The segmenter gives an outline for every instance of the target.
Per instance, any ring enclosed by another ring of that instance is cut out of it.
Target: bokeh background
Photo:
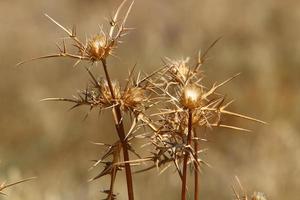
[[[300,2],[291,0],[190,0],[186,1],[158,0],[136,0],[127,25],[137,28],[126,38],[126,42],[118,49],[119,59],[110,59],[110,71],[115,78],[125,78],[129,68],[136,63],[139,69],[149,72],[162,65],[161,60],[164,56],[172,58],[194,57],[199,49],[203,50],[219,36],[224,37],[210,53],[210,58],[203,68],[206,73],[206,83],[211,84],[215,81],[222,81],[238,72],[243,73],[236,79],[220,90],[230,98],[236,100],[231,109],[270,122],[267,126],[241,121],[228,121],[253,130],[252,134],[242,134],[229,130],[216,130],[203,133],[210,141],[202,146],[210,148],[203,158],[213,166],[204,168],[201,177],[201,199],[232,199],[231,185],[234,176],[238,175],[249,194],[255,191],[263,191],[271,200],[288,199],[297,199],[299,195],[300,179],[300,138],[299,133],[300,103]],[[55,42],[65,35],[60,29],[46,19],[43,14],[47,13],[65,26],[77,25],[77,31],[82,39],[99,31],[99,25],[106,23],[105,18],[111,16],[120,1],[97,0],[0,0],[0,161],[0,181],[15,181],[25,177],[38,176],[37,180],[20,185],[9,190],[6,199],[23,200],[65,200],[100,199],[104,196],[99,191],[106,188],[107,179],[89,183],[87,182],[99,169],[88,171],[92,159],[99,157],[102,149],[89,143],[89,141],[98,141],[112,142],[116,139],[110,113],[105,113],[99,118],[96,111],[83,121],[87,109],[83,108],[73,111],[67,111],[70,105],[63,103],[45,103],[38,100],[48,97],[71,97],[77,89],[84,88],[89,78],[82,65],[73,68],[74,61],[66,59],[56,59],[31,62],[20,67],[14,66],[17,62],[56,51]],[[179,199],[180,187],[178,176],[172,169],[159,176],[156,170],[134,176],[136,199]],[[120,176],[117,188],[119,199],[126,199],[124,176]],[[94,72],[102,75],[100,67],[94,68]]]

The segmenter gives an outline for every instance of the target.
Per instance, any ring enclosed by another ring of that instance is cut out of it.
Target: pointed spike
[[[229,115],[238,117],[252,121],[267,125],[268,123],[258,119],[254,118],[244,115],[238,113],[232,112],[222,109],[220,111],[221,113]]]
[[[118,19],[118,16],[122,8],[126,1],[127,0],[122,1],[122,2],[118,7],[116,12],[112,20],[114,24]],[[109,33],[109,37],[112,38],[113,36],[114,31],[115,27],[116,26],[111,26]]]
[[[224,85],[232,80],[242,74],[240,73],[238,73],[233,76],[224,81],[216,86],[216,88],[218,88]]]
[[[222,36],[218,37],[215,41],[211,42],[213,43],[205,50],[200,59],[201,63],[203,63],[204,62],[209,51],[216,45],[218,41],[222,39]]]
[[[51,21],[58,26],[63,30],[71,37],[73,36],[72,33],[73,32],[71,32],[67,29],[52,18],[47,14],[45,13],[44,15]]]
[[[226,128],[235,130],[240,131],[249,132],[253,132],[251,130],[238,127],[229,125],[221,124],[215,125],[218,127]]]
[[[78,100],[63,98],[46,98],[41,100],[40,101],[40,102],[47,101],[65,101],[69,102],[78,103]]]
[[[2,186],[1,189],[2,191],[4,189],[18,184],[32,180],[38,178],[36,177],[32,177],[30,178],[24,179],[13,183]]]
[[[24,64],[28,62],[42,59],[51,58],[58,57],[62,57],[66,55],[59,53],[57,54],[53,54],[39,57],[35,58],[32,58],[28,60],[22,61],[16,64],[16,66],[19,66]]]
[[[125,15],[121,26],[123,26],[124,28],[127,19],[131,10],[134,3],[134,1],[132,1]]]

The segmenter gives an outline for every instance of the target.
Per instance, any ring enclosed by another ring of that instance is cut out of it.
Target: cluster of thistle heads
[[[219,92],[219,88],[231,81],[237,74],[224,81],[209,86],[203,85],[203,76],[202,66],[205,62],[209,49],[213,47],[218,40],[212,43],[209,48],[194,59],[189,58],[177,60],[167,58],[163,60],[162,67],[151,73],[135,72],[136,65],[130,71],[126,82],[123,86],[116,80],[111,80],[107,60],[111,57],[116,57],[116,50],[124,37],[132,28],[126,27],[126,21],[132,7],[133,1],[129,6],[127,10],[121,15],[125,2],[124,0],[116,11],[114,16],[109,20],[107,32],[101,27],[100,32],[83,42],[77,37],[75,28],[70,29],[66,28],[46,14],[46,17],[64,31],[73,44],[71,48],[66,45],[66,39],[62,39],[62,45],[58,45],[59,52],[30,60],[49,58],[62,57],[75,59],[75,66],[82,61],[88,61],[93,67],[100,63],[104,67],[105,76],[99,77],[93,74],[89,66],[85,68],[91,79],[91,84],[84,89],[79,91],[74,98],[47,98],[48,101],[65,101],[73,103],[72,109],[81,106],[88,106],[90,111],[95,109],[99,111],[111,110],[116,118],[117,128],[126,116],[131,119],[131,123],[123,138],[112,144],[100,143],[94,143],[105,147],[105,151],[101,157],[95,160],[93,168],[100,164],[104,165],[103,169],[93,180],[109,175],[111,179],[110,188],[102,191],[108,195],[107,199],[117,198],[113,191],[113,184],[119,171],[127,164],[140,167],[134,172],[144,172],[153,168],[158,168],[160,173],[172,166],[176,169],[181,179],[183,179],[183,169],[184,157],[187,157],[187,164],[198,170],[206,163],[200,158],[204,149],[199,148],[200,142],[205,141],[198,132],[198,128],[227,128],[236,131],[251,131],[235,125],[223,123],[226,116],[231,116],[261,123],[265,122],[228,110],[233,101],[227,101],[224,94]],[[137,138],[146,141],[144,146],[148,145],[151,149],[149,155],[143,158],[136,152],[140,150],[133,148],[132,144]],[[121,153],[126,147],[137,159],[124,160]],[[236,199],[248,199],[238,195]],[[252,200],[262,200],[265,198],[259,197]]]

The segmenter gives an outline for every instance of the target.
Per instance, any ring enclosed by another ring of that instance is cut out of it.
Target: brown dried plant
[[[115,15],[109,22],[109,28],[106,33],[101,27],[100,33],[96,34],[84,43],[77,37],[75,28],[69,30],[47,15],[46,17],[64,31],[73,44],[73,52],[68,49],[64,38],[62,46],[58,46],[59,52],[29,60],[62,57],[76,59],[75,65],[82,61],[88,61],[91,65],[101,63],[104,73],[104,77],[99,78],[93,74],[90,68],[85,68],[91,79],[91,85],[78,92],[75,98],[48,98],[43,101],[63,101],[73,103],[72,109],[82,106],[89,106],[90,110],[97,109],[101,112],[109,109],[113,114],[116,131],[119,139],[112,144],[100,143],[93,143],[105,147],[104,154],[94,161],[93,168],[103,163],[104,168],[92,181],[109,174],[110,178],[110,187],[102,191],[107,195],[106,199],[111,200],[116,198],[114,191],[114,184],[119,170],[125,169],[128,196],[129,200],[134,200],[132,173],[131,166],[140,165],[146,162],[153,162],[153,164],[136,172],[143,172],[156,167],[161,169],[160,174],[174,164],[182,182],[181,191],[181,200],[187,200],[187,175],[189,166],[194,169],[194,199],[199,200],[199,173],[203,164],[209,165],[201,159],[201,154],[206,150],[200,148],[200,142],[206,138],[200,138],[199,128],[207,128],[211,129],[217,127],[249,132],[250,130],[234,125],[224,123],[225,116],[231,116],[265,124],[263,121],[228,110],[233,101],[226,101],[225,95],[219,93],[219,89],[240,74],[235,75],[220,83],[216,83],[209,87],[205,86],[202,81],[204,77],[201,67],[207,58],[208,51],[216,44],[219,39],[213,42],[203,54],[199,53],[195,63],[191,63],[189,58],[179,60],[165,59],[163,67],[148,75],[142,76],[140,72],[135,75],[133,67],[124,86],[118,81],[112,80],[108,68],[107,60],[109,56],[115,56],[115,50],[122,41],[123,36],[125,36],[131,28],[127,28],[125,24],[132,7],[133,1],[128,7],[123,16],[120,18],[121,10],[127,1],[124,0],[117,9]],[[131,143],[136,138],[148,139],[153,149],[150,156],[143,158],[136,152]],[[124,117],[129,117],[131,123],[128,131],[124,125]],[[135,155],[138,159],[130,159],[129,153]],[[150,132],[145,132],[145,127],[150,129]],[[24,64],[27,60],[18,64]]]
[[[263,121],[230,111],[227,109],[233,101],[225,102],[225,96],[216,91],[222,86],[228,83],[239,74],[236,75],[218,84],[216,83],[209,87],[204,86],[202,82],[203,77],[203,73],[200,69],[205,60],[207,51],[201,56],[200,52],[195,65],[190,65],[189,58],[180,60],[172,60],[167,58],[163,69],[160,71],[158,76],[151,81],[157,88],[158,93],[160,92],[159,106],[154,114],[144,123],[149,126],[153,133],[151,137],[151,143],[155,150],[149,158],[155,163],[142,171],[156,167],[166,166],[160,171],[163,172],[167,168],[174,164],[181,179],[182,185],[181,199],[184,200],[187,198],[187,169],[190,164],[194,169],[194,199],[199,200],[199,173],[201,164],[206,164],[198,155],[204,151],[200,149],[199,143],[202,139],[198,137],[197,129],[203,127],[211,128],[216,127],[228,128],[233,130],[250,132],[250,130],[241,127],[223,123],[223,118],[227,115],[266,124]],[[215,41],[210,48],[217,42]]]
[[[108,71],[107,60],[108,56],[115,56],[114,52],[120,43],[122,43],[122,38],[132,29],[125,26],[126,21],[133,5],[132,1],[122,17],[120,17],[122,9],[127,1],[124,0],[117,9],[114,16],[109,22],[109,29],[106,33],[101,27],[100,33],[96,34],[84,43],[77,37],[75,27],[71,30],[66,28],[49,16],[46,17],[64,31],[72,42],[75,49],[75,53],[71,52],[67,47],[65,39],[62,42],[62,46],[58,46],[59,52],[57,53],[30,59],[29,61],[48,58],[65,57],[75,59],[76,61],[75,65],[82,61],[89,61],[92,65],[101,62],[104,72],[105,78],[97,79],[88,67],[86,69],[91,78],[92,84],[82,91],[79,91],[77,97],[73,98],[48,98],[43,101],[64,101],[74,103],[74,105],[71,109],[84,105],[89,106],[91,111],[94,108],[99,109],[99,112],[110,109],[113,115],[116,132],[120,140],[111,145],[102,143],[95,143],[107,147],[103,156],[94,162],[93,168],[100,164],[104,164],[104,169],[95,177],[91,180],[97,179],[105,175],[110,175],[111,181],[109,189],[102,191],[107,194],[106,199],[115,199],[114,188],[114,184],[117,173],[120,169],[125,169],[128,195],[129,200],[134,200],[132,175],[130,163],[129,152],[141,158],[130,145],[130,141],[135,138],[134,134],[140,127],[138,124],[143,113],[147,108],[151,106],[151,99],[150,95],[153,87],[148,80],[153,74],[143,77],[139,72],[135,80],[134,75],[134,68],[130,71],[128,79],[125,87],[121,87],[118,81],[112,80]],[[128,114],[131,118],[132,125],[127,132],[124,126],[124,117]],[[18,63],[18,65],[24,64],[26,61]]]
[[[235,182],[237,183],[234,185],[232,185],[232,189],[234,194],[234,200],[267,200],[266,196],[261,192],[254,192],[250,198],[249,197],[247,194],[247,193],[243,187],[238,177],[236,175],[235,178]],[[235,185],[237,185],[237,187],[235,186]]]

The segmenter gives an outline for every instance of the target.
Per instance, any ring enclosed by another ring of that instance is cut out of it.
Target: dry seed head
[[[194,84],[192,84],[185,86],[183,89],[181,97],[181,104],[185,107],[183,108],[190,109],[194,109],[201,106],[202,102],[202,89],[198,86]]]
[[[172,66],[170,70],[170,71],[174,76],[175,81],[185,82],[188,78],[188,77],[192,76],[192,71],[188,65],[187,64],[189,60],[189,58],[186,58],[188,59],[177,61],[173,61],[174,64]]]
[[[111,50],[110,46],[107,46],[107,37],[103,34],[97,34],[97,35],[90,39],[88,43],[88,47],[87,51],[90,56],[92,60],[97,61],[105,58],[109,55]]]
[[[101,103],[106,107],[112,106],[115,102],[115,100],[112,96],[109,86],[107,82],[103,80],[101,84],[101,93],[100,97],[101,99]],[[118,82],[114,81],[113,83],[112,81],[112,88],[114,92],[114,93],[116,99],[120,99],[121,97],[121,90]]]
[[[146,93],[145,89],[144,89],[140,87],[131,87],[133,88],[129,88],[126,92],[125,90],[122,96],[122,99],[125,109],[131,109],[131,110],[136,108],[148,99],[146,97]]]
[[[254,193],[251,198],[251,200],[267,200],[266,196],[261,192],[254,192]]]
[[[130,87],[127,89],[123,91],[122,90],[118,82],[114,81],[115,82],[112,82],[113,89],[114,91],[115,99],[112,98],[111,92],[107,83],[108,82],[104,82],[101,93],[102,93],[102,102],[105,106],[106,107],[113,106],[113,104],[117,103],[121,105],[122,110],[127,111],[138,109],[139,106],[144,102],[148,100],[146,96],[146,90],[140,87]]]

